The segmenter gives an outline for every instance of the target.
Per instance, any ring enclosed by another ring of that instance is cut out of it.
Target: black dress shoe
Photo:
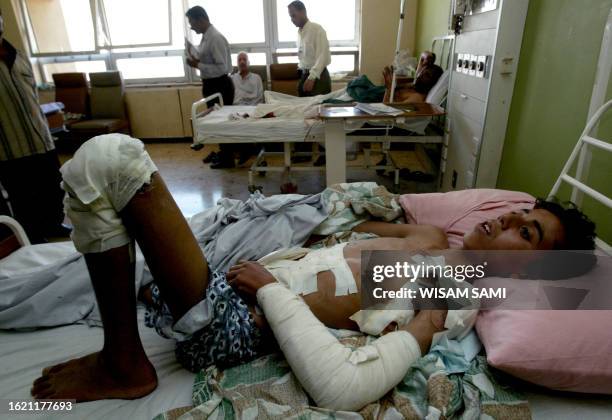
[[[203,163],[207,164],[213,162],[217,155],[217,153],[213,151],[214,152],[209,153],[208,156],[207,156],[203,159]]]

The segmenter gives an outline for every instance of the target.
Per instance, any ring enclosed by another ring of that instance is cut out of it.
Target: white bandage
[[[355,411],[383,396],[403,379],[409,368],[421,355],[419,345],[412,335],[404,331],[392,332],[378,339],[371,344],[354,350],[341,344],[315,316],[301,298],[279,283],[272,283],[258,290],[257,299],[292,370],[304,388],[319,406],[327,409]]]
[[[61,169],[63,179],[62,186],[67,193],[64,200],[64,209],[74,226],[72,237],[76,247],[81,253],[97,253],[128,244],[131,240],[118,214],[143,185],[150,182],[151,176],[157,169],[146,151],[141,141],[122,134],[110,134],[92,138],[79,148],[72,159],[65,163]]]

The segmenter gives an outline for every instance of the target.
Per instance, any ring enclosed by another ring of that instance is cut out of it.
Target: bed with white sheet
[[[287,142],[291,143],[320,140],[323,135],[323,124],[313,119],[308,119],[303,116],[289,117],[257,118],[257,106],[233,105],[216,107],[204,117],[196,118],[194,125],[194,143],[232,143]]]
[[[103,329],[82,323],[52,328],[24,331],[0,330],[0,399],[29,399],[32,381],[38,377],[43,367],[99,350],[103,341]],[[158,388],[148,396],[133,401],[109,400],[78,404],[70,413],[49,414],[46,418],[100,419],[149,419],[162,412],[172,409],[191,405],[191,397],[194,375],[180,367],[174,356],[174,346],[172,341],[163,339],[143,324],[143,308],[139,308],[139,328],[145,350],[157,371],[159,382]],[[597,420],[612,417],[612,398],[608,396],[558,392],[526,387],[525,391],[530,405],[531,413],[534,419],[578,419]],[[588,165],[582,165],[576,176],[570,176],[569,172],[574,162],[584,156],[592,146],[612,152],[611,144],[592,137],[590,128],[595,127],[600,116],[606,111],[612,110],[612,100],[602,108],[603,97],[595,100],[591,119],[551,193],[556,194],[563,181],[573,187],[573,198],[582,194],[587,194],[612,210],[612,199],[601,194],[585,185],[581,180],[588,179]],[[26,258],[15,258],[17,251],[7,257],[0,259],[0,279],[3,270],[24,271],[33,270],[37,260],[39,265],[74,253],[74,248],[69,244],[48,244],[31,246],[17,225],[11,224],[11,228],[15,234],[15,247],[26,248],[38,256]],[[602,46],[602,57],[608,57],[612,40],[612,12]],[[598,239],[598,249],[612,256],[612,248]],[[609,79],[610,61],[604,61],[608,73],[598,76],[598,81]],[[41,418],[41,415],[19,415],[10,418]]]
[[[283,152],[267,152],[263,147],[249,171],[249,190],[256,189],[253,178],[254,173],[301,171],[320,171],[325,169],[329,175],[334,169],[334,155],[329,160],[325,168],[313,166],[292,166],[291,157],[316,154],[315,149],[311,152],[292,152],[292,143],[325,143],[326,139],[325,129],[326,123],[320,119],[320,107],[334,105],[322,105],[329,100],[339,100],[354,106],[354,99],[348,94],[346,88],[326,94],[313,97],[298,97],[270,91],[264,93],[265,103],[254,106],[225,105],[219,93],[192,103],[191,117],[193,136],[193,147],[204,144],[243,143],[283,143]],[[355,166],[384,171],[395,171],[395,185],[399,185],[399,170],[389,153],[391,142],[416,143],[418,148],[425,143],[439,144],[443,143],[443,133],[442,124],[432,125],[442,113],[438,111],[424,116],[380,120],[373,116],[368,119],[345,121],[343,128],[350,141],[345,149],[350,152],[357,152],[356,143],[382,143],[381,151],[384,159],[376,163],[371,160],[369,148],[364,149],[364,164],[348,164],[344,166]],[[442,105],[446,99],[450,73],[447,69],[427,95],[426,102],[436,106],[438,110],[443,111]],[[269,166],[266,157],[279,156],[283,157],[283,164],[279,166]],[[220,101],[213,108],[205,109],[206,103],[216,98]],[[439,40],[445,46],[452,38],[444,37]],[[345,182],[342,178],[331,183]],[[424,151],[420,156],[427,157]],[[431,126],[432,130],[426,131]]]
[[[58,327],[27,331],[12,331],[0,330],[0,395],[6,399],[28,399],[32,381],[39,376],[42,368],[76,357],[80,357],[100,349],[103,342],[103,331],[100,327],[76,324]],[[119,400],[108,400],[76,404],[71,412],[52,413],[46,418],[93,419],[150,419],[163,412],[192,405],[191,399],[194,375],[181,367],[175,359],[173,341],[161,338],[154,330],[144,326],[143,317],[144,308],[139,307],[138,312],[139,329],[145,350],[158,373],[159,385],[154,392],[140,399],[131,401]],[[562,393],[528,387],[526,391],[533,419],[599,419],[612,417],[612,399],[608,396]],[[61,251],[53,243],[27,247],[36,249],[37,259],[42,261],[46,258],[58,258],[58,253],[67,254],[74,251],[69,244],[63,245]],[[31,261],[12,258],[10,268],[16,271],[22,263],[24,270],[31,270]],[[18,418],[41,418],[36,415],[23,415]],[[0,265],[7,259],[0,260]]]

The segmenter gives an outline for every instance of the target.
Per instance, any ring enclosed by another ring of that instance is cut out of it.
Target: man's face
[[[191,29],[192,30],[197,34],[199,34],[203,33],[203,30],[201,20],[194,19],[190,17],[188,17],[188,21]]]
[[[473,230],[464,235],[464,248],[472,250],[549,250],[554,248],[555,244],[563,241],[564,235],[564,229],[559,219],[549,211],[542,209],[533,209],[507,213],[496,219],[489,220],[475,226]]]
[[[243,53],[238,55],[237,60],[237,65],[240,71],[244,71],[248,70],[248,55]]]
[[[288,7],[289,15],[293,24],[297,27],[301,27],[304,25],[305,21],[305,11],[299,11],[297,10],[293,7]]]
[[[431,60],[432,56],[426,52],[423,52],[420,57],[419,62],[419,66],[425,66],[429,65]]]

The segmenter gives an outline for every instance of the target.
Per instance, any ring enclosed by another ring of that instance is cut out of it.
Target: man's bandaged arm
[[[314,315],[302,299],[279,283],[271,283],[258,290],[257,299],[290,366],[304,388],[319,406],[327,409],[355,411],[383,396],[403,379],[409,368],[421,355],[419,345],[412,335],[404,331],[392,332],[376,340],[369,345],[354,350],[340,343]]]

